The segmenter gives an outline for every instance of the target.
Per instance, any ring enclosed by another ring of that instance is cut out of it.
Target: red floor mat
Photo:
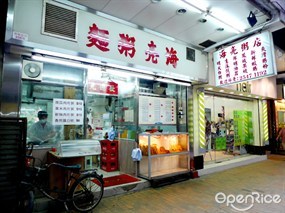
[[[119,175],[110,177],[103,178],[104,182],[104,187],[107,187],[119,185],[128,183],[140,181],[140,179],[138,179],[129,175],[125,174],[123,174]]]

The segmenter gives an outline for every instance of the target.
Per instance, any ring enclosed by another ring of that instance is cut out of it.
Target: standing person
[[[207,151],[209,149],[208,145],[209,147],[209,143],[211,143],[211,130],[212,132],[211,127],[211,123],[207,118],[205,115],[205,124],[206,122],[205,126],[206,124],[205,128],[206,144],[207,147],[206,148]],[[210,144],[210,148],[211,150],[211,146]]]
[[[38,144],[46,143],[48,142],[55,137],[56,133],[54,129],[54,126],[49,122],[47,120],[48,115],[46,111],[39,111],[38,113],[38,117],[39,121],[38,121],[28,128],[28,137],[30,141]]]
[[[205,135],[206,133],[206,138],[210,138],[211,134],[212,129],[211,131],[211,125],[212,125],[210,121],[206,118],[206,115],[205,118],[206,122]]]
[[[276,139],[278,142],[278,139],[282,138],[281,139],[282,143],[281,141],[281,147],[284,151],[285,149],[285,129],[283,126],[280,130]],[[278,148],[279,150],[279,147]]]

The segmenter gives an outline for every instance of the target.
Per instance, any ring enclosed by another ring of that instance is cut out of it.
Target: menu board
[[[84,115],[84,107],[83,100],[63,99],[53,99],[53,125],[83,125]]]
[[[164,124],[176,124],[176,99],[170,98],[161,98],[145,96],[140,96],[139,99],[139,124],[155,124],[159,123]]]

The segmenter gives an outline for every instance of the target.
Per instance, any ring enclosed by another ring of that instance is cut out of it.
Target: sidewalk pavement
[[[92,212],[105,213],[149,213],[191,213],[230,213],[235,212],[258,213],[285,213],[285,155],[269,155],[267,160],[210,174],[204,175],[196,179],[192,179],[158,188],[147,188],[136,192],[109,197],[104,197],[97,207]]]

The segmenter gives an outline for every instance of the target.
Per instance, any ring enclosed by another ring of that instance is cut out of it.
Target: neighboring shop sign
[[[88,85],[87,87],[88,93],[104,94],[111,95],[118,95],[118,84],[114,82],[110,81],[110,82],[99,81],[101,80],[88,79]]]
[[[139,124],[176,124],[176,100],[171,98],[160,98],[154,97],[140,96],[139,99]]]
[[[216,83],[217,86],[233,84],[243,81],[245,81],[276,75],[276,72],[274,60],[274,52],[272,46],[272,40],[269,32],[263,32],[240,42],[230,46],[226,48],[221,49],[213,53],[215,73]]]
[[[83,125],[84,115],[84,105],[82,100],[64,99],[53,99],[53,124],[56,125]]]

